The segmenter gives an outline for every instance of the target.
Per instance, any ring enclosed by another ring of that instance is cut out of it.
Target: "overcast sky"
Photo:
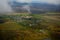
[[[40,2],[45,3],[56,4],[60,4],[60,0],[17,0],[15,1],[22,2],[39,2],[42,3]]]
[[[48,3],[55,4],[59,4],[60,0],[33,0],[33,3],[35,1],[36,2],[40,2],[45,3],[43,2]]]
[[[33,0],[17,0],[15,1],[21,2],[25,2],[29,3]]]

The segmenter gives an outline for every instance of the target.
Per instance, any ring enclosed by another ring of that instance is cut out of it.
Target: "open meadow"
[[[60,27],[60,13],[53,13],[39,14],[32,14],[24,13],[26,14],[22,13],[24,14],[18,14],[18,12],[15,16],[15,14],[9,15],[11,14],[7,15],[0,15],[0,37],[1,35],[0,39],[3,40],[50,40],[51,39],[50,34],[52,32],[54,32],[59,31],[56,33],[59,33]]]

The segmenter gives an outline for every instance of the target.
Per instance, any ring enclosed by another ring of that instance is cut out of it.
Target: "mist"
[[[29,13],[31,13],[30,8],[31,4],[30,6],[31,0],[16,0],[16,2],[24,3],[28,3],[28,5],[23,5],[22,8],[23,12],[25,10]]]
[[[25,10],[29,13],[31,13],[30,9],[30,5],[23,5],[22,10]]]
[[[9,0],[0,0],[0,14],[3,13],[9,12],[13,12],[13,11],[9,4],[8,5]]]

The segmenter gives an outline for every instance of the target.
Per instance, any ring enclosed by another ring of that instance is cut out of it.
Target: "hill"
[[[52,12],[60,12],[60,5],[51,4],[45,3],[29,3],[31,4],[25,3],[20,3],[15,1],[13,2],[11,3],[13,4],[10,3],[11,6],[14,11],[17,12],[26,12],[26,10],[23,11],[23,8],[22,7],[26,5],[28,5],[30,7],[29,8],[26,8],[28,9],[31,8],[30,9],[31,13],[39,13]]]

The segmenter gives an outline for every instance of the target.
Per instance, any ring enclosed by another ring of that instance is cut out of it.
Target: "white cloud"
[[[54,4],[58,4],[60,0],[46,0],[41,2],[46,2]]]
[[[36,2],[40,2],[44,3],[45,1],[45,3],[56,4],[60,4],[60,0],[15,0],[18,2],[23,2],[21,3],[27,2],[25,3]]]
[[[32,1],[30,0],[17,0],[15,1],[20,2],[25,3],[23,2],[29,3]]]
[[[0,0],[0,13],[3,12],[11,12],[12,11],[10,6],[8,4],[8,0]]]
[[[43,2],[53,4],[60,4],[60,0],[32,0],[34,3],[34,1],[37,2]]]

